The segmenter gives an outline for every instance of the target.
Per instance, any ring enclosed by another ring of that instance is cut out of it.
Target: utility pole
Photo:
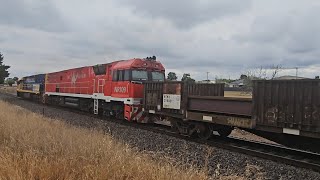
[[[298,77],[298,67],[295,67],[296,71],[296,80]]]
[[[209,72],[205,72],[207,73],[207,81],[209,84]]]

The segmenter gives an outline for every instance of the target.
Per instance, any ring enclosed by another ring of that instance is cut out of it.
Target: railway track
[[[143,129],[172,136],[178,138],[182,138],[188,141],[225,149],[232,151],[241,153],[257,157],[274,161],[291,165],[298,167],[315,170],[315,171],[320,172],[320,154],[312,152],[291,148],[286,147],[284,146],[253,141],[246,140],[234,137],[222,138],[219,136],[215,136],[211,139],[206,141],[199,139],[191,138],[187,136],[183,136],[172,131],[167,128],[155,126],[144,126]]]
[[[302,168],[311,169],[315,171],[320,172],[320,154],[312,152],[291,148],[286,147],[278,145],[246,140],[234,137],[222,138],[218,136],[215,136],[211,139],[207,141],[195,138],[191,138],[187,136],[184,136],[172,131],[170,127],[157,124],[156,125],[146,124],[131,123],[126,121],[120,121],[111,119],[107,119],[120,124],[137,128],[178,138],[197,143],[220,148],[226,149],[228,150],[245,154],[252,156],[270,160],[291,165]],[[97,118],[97,116],[80,111],[68,108],[69,111],[80,114]],[[65,110],[65,107],[54,106],[54,108]],[[8,95],[14,98],[18,98],[13,95]],[[45,110],[42,111],[45,113]]]

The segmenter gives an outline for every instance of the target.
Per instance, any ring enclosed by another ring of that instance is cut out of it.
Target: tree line
[[[191,75],[188,73],[184,73],[181,79],[181,81],[188,82],[195,82],[195,81],[192,77],[191,79]],[[169,72],[167,76],[167,80],[173,81],[177,81],[178,78],[175,72]]]
[[[2,53],[0,51],[0,84],[4,84],[4,83],[9,85],[10,86],[11,86],[16,82],[18,81],[18,77],[10,78],[8,78],[10,74],[8,70],[11,67],[5,64],[4,63],[4,57]]]
[[[9,77],[10,73],[9,74],[8,70],[10,67],[11,66],[5,65],[3,61],[4,61],[4,57],[2,53],[0,51],[0,84],[3,84],[5,79],[5,78]]]

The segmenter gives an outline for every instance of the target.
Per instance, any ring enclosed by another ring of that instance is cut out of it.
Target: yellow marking
[[[39,91],[35,91],[25,90],[17,89],[17,92],[21,92],[30,93],[39,94],[40,92]]]
[[[48,78],[48,74],[45,74],[45,78],[44,87],[45,87],[44,91],[47,92],[47,88]]]

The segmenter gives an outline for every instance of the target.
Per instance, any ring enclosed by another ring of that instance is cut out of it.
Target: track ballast
[[[215,136],[209,140],[203,140],[187,136],[181,135],[172,130],[167,126],[156,124],[143,124],[133,123],[125,121],[121,121],[113,119],[109,119],[103,118],[104,120],[108,120],[128,126],[167,135],[173,137],[183,139],[192,142],[206,145],[226,149],[235,152],[246,154],[252,156],[270,160],[291,165],[297,167],[311,169],[315,171],[320,172],[320,154],[318,153],[311,152],[298,149],[290,148],[284,146],[272,144],[246,140],[239,138],[234,137],[222,138],[218,136]],[[64,107],[54,106],[56,108],[71,111],[79,114],[97,118],[98,116],[73,109]],[[8,96],[19,98],[13,95]],[[45,113],[45,107],[42,112]]]

